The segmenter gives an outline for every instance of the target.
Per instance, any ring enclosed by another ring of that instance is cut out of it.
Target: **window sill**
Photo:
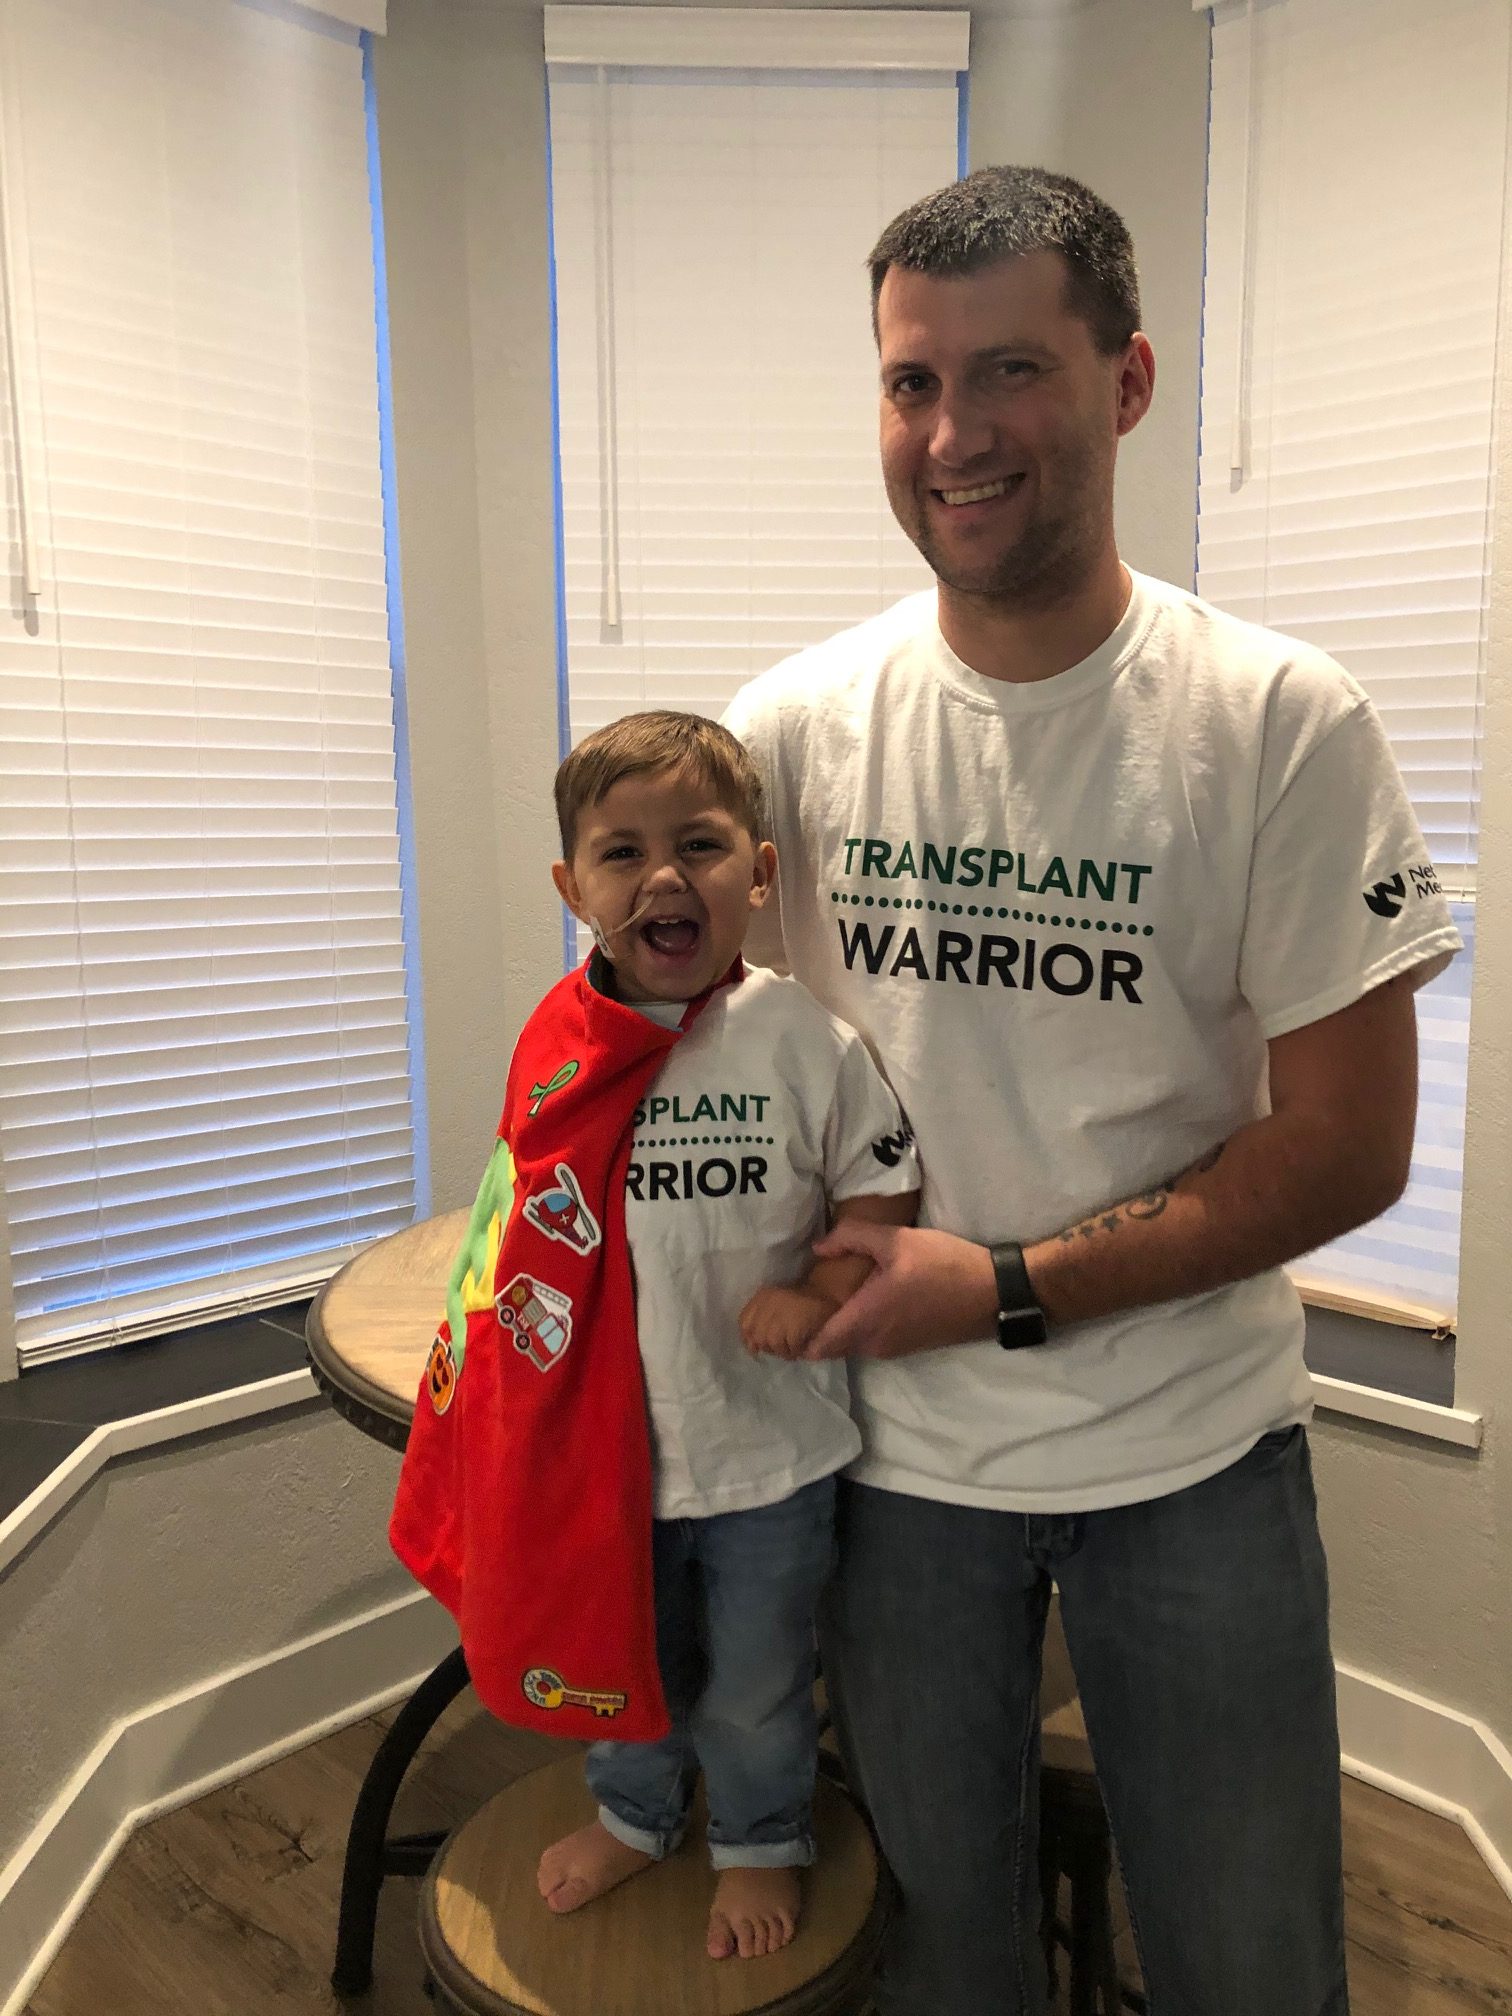
[[[131,1386],[139,1385],[139,1360],[104,1366],[95,1360],[89,1387],[80,1386],[78,1367],[32,1375],[0,1388],[0,1458],[13,1437],[25,1460],[0,1462],[0,1575],[112,1460],[147,1448],[303,1405],[320,1398],[319,1388],[302,1362],[303,1308],[278,1312],[256,1323],[261,1360],[284,1366],[240,1383],[221,1383],[133,1414],[109,1413],[111,1374],[119,1369]],[[1480,1448],[1484,1420],[1480,1414],[1313,1372],[1315,1403],[1320,1410],[1471,1450]],[[202,1383],[208,1369],[202,1339],[189,1334],[173,1340],[180,1364]],[[173,1368],[159,1359],[146,1383],[162,1392],[176,1381]]]
[[[109,1462],[136,1451],[308,1403],[320,1395],[303,1359],[303,1304],[258,1317],[212,1327],[92,1359],[87,1370],[77,1361],[28,1373],[0,1387],[0,1574]]]
[[[1470,1449],[1479,1449],[1483,1435],[1483,1415],[1343,1380],[1314,1372],[1312,1378],[1315,1402],[1320,1410],[1402,1430],[1417,1436]]]

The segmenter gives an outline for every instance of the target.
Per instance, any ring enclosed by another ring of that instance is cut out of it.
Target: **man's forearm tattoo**
[[[1191,1166],[1157,1187],[1120,1205],[1098,1213],[1057,1234],[1060,1243],[1067,1244],[1095,1238],[1101,1233],[1113,1233],[1126,1223],[1146,1223],[1158,1218],[1164,1213],[1179,1183],[1188,1176],[1205,1174],[1214,1167],[1224,1152],[1225,1143],[1220,1143]]]

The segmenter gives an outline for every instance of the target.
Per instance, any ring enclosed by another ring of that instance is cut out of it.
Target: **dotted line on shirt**
[[[832,903],[905,910],[924,910],[944,914],[1018,921],[1061,928],[1149,937],[1155,935],[1154,926],[1125,924],[1121,921],[1045,913],[987,905],[960,905],[930,899],[878,897],[831,890]]]
[[[636,1149],[649,1148],[664,1148],[699,1145],[776,1145],[774,1137],[763,1137],[751,1135],[731,1135],[733,1136],[636,1138],[634,1145]]]

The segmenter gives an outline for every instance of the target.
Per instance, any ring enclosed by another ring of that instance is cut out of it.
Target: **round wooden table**
[[[444,1310],[446,1281],[470,1214],[461,1209],[414,1225],[374,1243],[347,1263],[318,1294],[306,1317],[306,1349],[315,1380],[345,1418],[390,1449],[404,1450],[432,1340]],[[403,1776],[441,1714],[470,1682],[460,1646],[446,1656],[404,1705],[376,1751],[355,1803],[345,1857],[332,1984],[340,1996],[363,1994],[372,1983],[372,1959],[379,1892],[387,1874],[423,1876],[446,1838],[441,1832],[390,1837],[388,1827]]]
[[[422,1222],[381,1239],[348,1262],[320,1292],[306,1316],[306,1344],[313,1374],[339,1412],[365,1432],[396,1450],[405,1448],[428,1352],[444,1310],[446,1281],[467,1225],[468,1211],[458,1210]]]

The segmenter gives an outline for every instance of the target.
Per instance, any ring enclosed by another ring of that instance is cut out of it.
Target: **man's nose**
[[[947,386],[941,391],[932,413],[929,446],[930,458],[941,467],[960,469],[989,452],[994,441],[990,415],[984,405],[967,388]]]

